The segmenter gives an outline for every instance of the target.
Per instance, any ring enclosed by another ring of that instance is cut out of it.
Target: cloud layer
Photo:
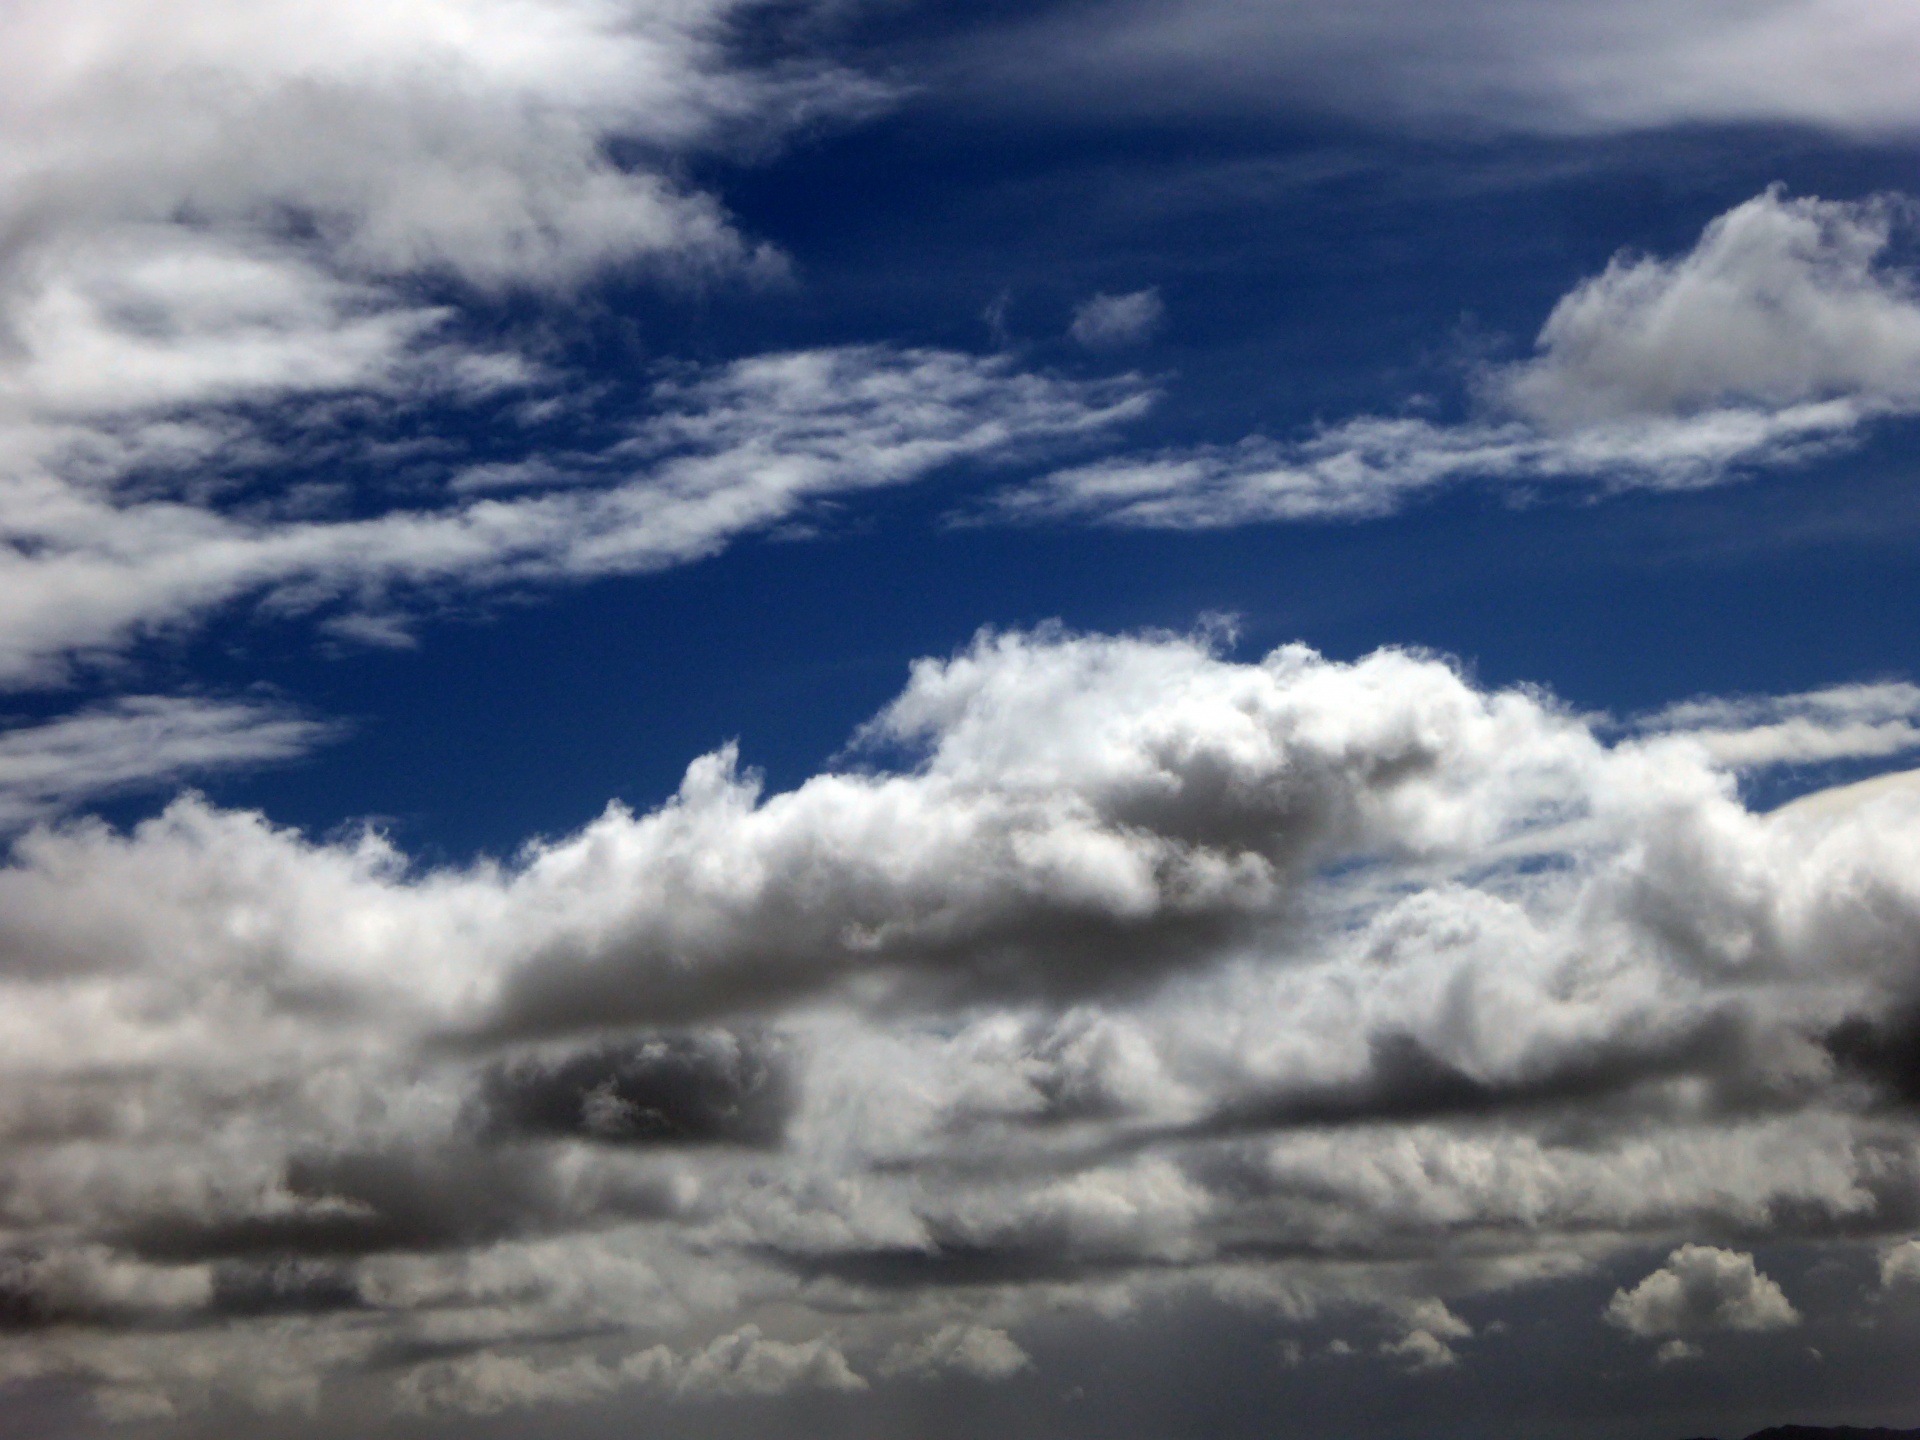
[[[71,1376],[116,1414],[161,1414],[222,1396],[267,1407],[311,1404],[377,1373],[397,1407],[489,1413],[535,1404],[918,1383],[921,1375],[1010,1384],[1033,1364],[1019,1333],[1040,1314],[1197,1292],[1301,1315],[1357,1306],[1398,1327],[1382,1358],[1407,1369],[1446,1368],[1473,1333],[1445,1301],[1582,1271],[1623,1250],[1682,1247],[1607,1312],[1633,1334],[1676,1340],[1785,1322],[1796,1310],[1732,1243],[1746,1237],[1888,1246],[1919,1229],[1920,1140],[1911,1093],[1867,1039],[1902,1035],[1918,994],[1920,790],[1882,785],[1764,816],[1741,804],[1728,763],[1889,753],[1885,727],[1920,715],[1906,690],[1698,706],[1604,727],[1533,692],[1478,690],[1439,659],[1390,651],[1339,664],[1297,647],[1240,663],[1191,638],[992,634],[950,659],[926,662],[856,741],[858,763],[770,795],[725,752],[696,760],[677,796],[646,815],[620,810],[504,865],[422,870],[375,835],[321,843],[188,799],[127,834],[83,821],[26,835],[0,879],[0,1047],[8,1057],[0,1161],[9,1376]]]

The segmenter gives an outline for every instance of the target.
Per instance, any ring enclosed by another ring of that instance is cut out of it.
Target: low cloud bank
[[[678,794],[644,815],[621,810],[505,863],[421,869],[376,834],[321,843],[191,798],[125,834],[88,820],[30,830],[0,875],[0,1046],[8,1058],[0,1132],[9,1375],[72,1376],[130,1415],[231,1396],[272,1408],[387,1374],[396,1405],[480,1412],[651,1388],[665,1397],[791,1384],[1025,1383],[1021,1328],[1042,1313],[1188,1289],[1287,1310],[1369,1305],[1400,1328],[1381,1360],[1415,1371],[1472,1363],[1472,1333],[1445,1301],[1582,1271],[1622,1249],[1672,1248],[1669,1263],[1613,1300],[1614,1324],[1686,1348],[1800,1313],[1734,1244],[1743,1237],[1870,1247],[1890,1295],[1905,1286],[1920,1183],[1920,1121],[1895,1043],[1920,999],[1920,790],[1883,784],[1760,815],[1740,803],[1732,764],[1887,754],[1920,707],[1903,687],[1687,706],[1634,722],[1576,716],[1537,692],[1480,690],[1440,659],[1392,650],[1340,664],[1295,646],[1243,663],[1192,637],[990,633],[951,658],[923,661],[839,768],[772,795],[728,751],[696,760]]]

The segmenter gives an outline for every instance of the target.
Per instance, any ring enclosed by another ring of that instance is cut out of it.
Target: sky
[[[25,1440],[845,1437],[1679,1440],[1790,1422],[1920,1426],[1920,487],[1920,14],[1886,0],[975,0],[13,0],[0,27],[0,1419]]]

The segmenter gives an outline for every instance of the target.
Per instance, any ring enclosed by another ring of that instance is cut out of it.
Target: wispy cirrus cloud
[[[749,60],[737,40],[751,5],[444,0],[396,11],[376,4],[84,1],[14,7],[0,79],[0,634],[0,685],[61,682],[74,655],[105,652],[250,593],[297,610],[317,597],[392,595],[397,589],[648,567],[698,555],[785,512],[789,498],[902,477],[958,454],[991,451],[994,424],[1012,445],[1045,404],[990,362],[866,350],[746,365],[683,386],[626,431],[633,450],[675,457],[654,486],[602,456],[599,500],[467,498],[334,476],[295,486],[276,471],[340,441],[339,412],[409,430],[431,450],[448,411],[551,405],[573,385],[506,340],[475,339],[473,306],[509,294],[562,295],[620,270],[675,284],[777,277],[781,258],[736,230],[716,197],[681,179],[688,156],[777,137],[823,116],[866,113],[884,88],[799,53]],[[754,387],[779,413],[749,439],[740,405]],[[405,629],[394,613],[342,617],[369,638]],[[793,422],[809,392],[819,402],[811,436]],[[692,412],[706,399],[718,406],[699,439]],[[832,414],[861,431],[834,449]],[[900,416],[879,420],[889,383]]]
[[[1248,5],[1226,0],[1111,0],[1041,10],[1016,24],[985,28],[958,51],[933,57],[951,85],[978,105],[1014,111],[1072,107],[1081,115],[1285,115],[1318,110],[1347,114],[1377,127],[1452,124],[1578,134],[1700,123],[1785,122],[1870,134],[1907,133],[1920,117],[1905,78],[1920,59],[1920,28],[1907,11],[1866,0],[1767,0],[1749,5],[1707,0],[1621,0],[1605,5],[1571,6],[1548,0],[1480,0],[1434,8],[1405,0],[1365,0],[1336,7],[1288,3]]]
[[[122,695],[43,723],[19,725],[0,733],[0,833],[11,834],[30,824],[123,793],[171,787],[189,778],[298,759],[338,734],[340,726],[303,716],[281,705],[247,700]]]
[[[826,497],[906,483],[962,461],[988,462],[1097,433],[1141,412],[1149,394],[1136,378],[1088,382],[1021,372],[1005,358],[872,346],[760,356],[659,384],[640,418],[613,420],[604,444],[591,452],[534,450],[520,465],[440,466],[435,479],[394,494],[260,493],[246,483],[264,461],[212,417],[146,431],[130,442],[142,465],[116,452],[102,476],[98,440],[76,460],[16,472],[0,493],[0,532],[14,544],[0,559],[0,682],[29,683],[60,678],[72,656],[112,650],[140,635],[193,621],[215,607],[250,595],[283,612],[330,610],[334,625],[371,638],[404,637],[410,605],[431,596],[653,571],[705,557]],[[265,464],[289,458],[268,444]]]
[[[1409,417],[1364,416],[1325,426],[1299,441],[1253,437],[1239,443],[1109,458],[1056,472],[999,496],[994,513],[1015,520],[1078,518],[1123,526],[1200,529],[1270,521],[1359,519],[1389,514],[1446,485],[1478,482],[1502,488],[1683,489],[1720,483],[1759,468],[1793,463],[1851,443],[1873,422],[1920,409],[1920,309],[1910,273],[1886,260],[1896,237],[1912,233],[1911,202],[1893,196],[1858,203],[1788,198],[1775,189],[1717,218],[1691,253],[1672,259],[1623,255],[1560,300],[1542,328],[1534,357],[1479,376],[1475,416],[1454,424]]]

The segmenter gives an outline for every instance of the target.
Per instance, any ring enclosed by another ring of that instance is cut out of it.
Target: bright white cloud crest
[[[1779,1286],[1756,1268],[1753,1255],[1700,1245],[1685,1245],[1674,1251],[1666,1263],[1630,1290],[1617,1290],[1606,1311],[1608,1321],[1642,1337],[1693,1335],[1715,1331],[1761,1331],[1797,1325],[1801,1318]]]

